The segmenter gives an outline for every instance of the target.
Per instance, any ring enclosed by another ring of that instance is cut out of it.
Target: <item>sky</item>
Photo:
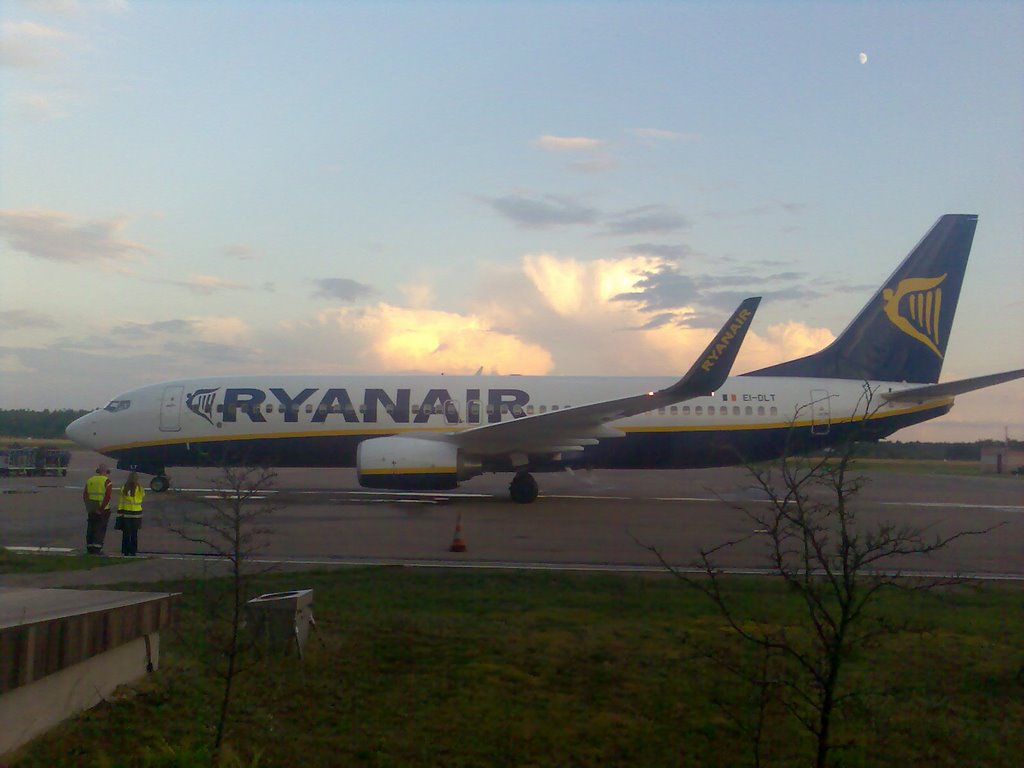
[[[978,229],[942,374],[942,381],[1024,367],[1024,5],[1016,2],[518,2],[246,2],[10,0],[0,13],[0,408],[92,408],[131,388],[167,379],[239,373],[511,373],[565,375],[681,375],[743,296],[763,295],[761,309],[733,371],[739,373],[814,352],[838,335],[941,214],[978,213]],[[1024,439],[1024,382],[963,395],[948,416],[895,434],[901,440]]]

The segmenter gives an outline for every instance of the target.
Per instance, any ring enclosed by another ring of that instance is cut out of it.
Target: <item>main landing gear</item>
[[[537,498],[539,491],[538,485],[536,481],[530,473],[523,471],[519,471],[514,477],[509,486],[510,497],[513,502],[524,504],[532,503]]]
[[[150,483],[150,487],[153,492],[160,493],[166,492],[170,486],[170,479],[164,473],[159,473],[153,477]]]

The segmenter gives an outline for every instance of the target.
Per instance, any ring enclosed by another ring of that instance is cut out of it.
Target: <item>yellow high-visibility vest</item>
[[[145,492],[141,485],[135,488],[134,494],[129,494],[124,486],[120,489],[120,498],[118,506],[118,514],[127,517],[142,517],[142,502]]]
[[[89,478],[86,483],[86,492],[89,499],[95,501],[102,502],[106,495],[106,489],[107,477],[103,475],[97,474]]]

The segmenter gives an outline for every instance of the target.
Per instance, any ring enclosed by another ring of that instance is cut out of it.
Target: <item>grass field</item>
[[[48,572],[82,570],[98,567],[122,564],[125,560],[115,557],[100,557],[78,553],[73,553],[64,555],[44,554],[27,554],[15,553],[0,547],[0,574],[21,573],[44,573]]]
[[[859,458],[854,461],[855,471],[881,471],[914,474],[927,474],[981,476],[987,474],[982,472],[980,462],[974,461],[959,461],[908,459],[879,459]],[[991,475],[994,479],[999,476]]]
[[[234,766],[724,766],[753,764],[746,729],[756,711],[752,692],[708,655],[744,660],[746,653],[703,597],[668,576],[591,576],[539,573],[424,572],[398,568],[368,568],[260,577],[250,594],[312,586],[317,624],[302,662],[290,657],[250,655],[238,684],[228,736]],[[834,754],[844,766],[1017,766],[1024,749],[1024,688],[1018,676],[1024,657],[1024,590],[961,586],[938,591],[888,593],[876,615],[909,619],[908,627],[853,658],[842,691],[860,693],[844,710],[836,737],[848,746]],[[214,616],[225,606],[226,580],[134,586],[145,590],[182,591],[173,628],[162,637],[161,669],[141,684],[37,740],[11,762],[12,766],[208,765],[218,699],[218,642],[225,628]],[[735,604],[745,623],[769,623],[799,632],[800,606],[771,580],[738,579],[730,583]],[[803,766],[811,763],[810,739],[784,711],[770,711],[764,765]]]

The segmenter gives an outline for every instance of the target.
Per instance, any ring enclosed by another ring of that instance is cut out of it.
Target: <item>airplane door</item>
[[[183,394],[183,386],[167,386],[164,390],[162,398],[160,416],[160,431],[181,431],[180,419],[182,394]]]
[[[815,389],[811,391],[811,410],[812,422],[811,433],[814,435],[825,435],[829,434],[831,416],[830,415],[830,400],[829,392],[825,390]]]

